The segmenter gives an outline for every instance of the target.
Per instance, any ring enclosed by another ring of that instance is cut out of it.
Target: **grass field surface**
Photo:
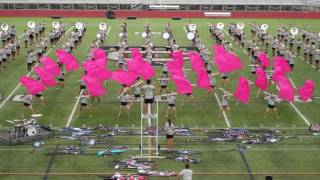
[[[281,102],[278,106],[280,119],[276,119],[273,115],[263,118],[264,112],[267,104],[263,97],[256,98],[257,87],[252,87],[250,100],[248,105],[238,104],[235,99],[231,99],[231,117],[218,119],[219,105],[215,96],[206,97],[206,91],[194,87],[195,107],[188,103],[181,107],[182,96],[178,96],[177,103],[177,118],[173,118],[173,123],[177,126],[184,126],[192,128],[227,128],[227,120],[232,127],[259,128],[290,128],[289,134],[304,134],[308,136],[271,145],[256,145],[250,150],[244,151],[245,160],[249,166],[249,171],[239,151],[223,151],[225,150],[237,148],[235,143],[214,143],[210,144],[192,143],[184,143],[182,136],[175,139],[178,149],[202,149],[198,159],[204,159],[203,163],[190,166],[195,173],[245,173],[252,172],[254,175],[199,175],[194,179],[264,179],[264,176],[254,173],[320,173],[319,159],[320,141],[319,136],[312,136],[305,130],[298,129],[308,129],[308,123],[320,123],[320,100],[316,99],[310,103],[295,103]],[[269,25],[268,33],[272,35],[276,33],[276,27],[283,25],[301,27],[313,32],[320,32],[319,20],[297,19],[293,20],[271,19],[185,19],[178,21],[166,19],[109,20],[96,18],[64,18],[60,20],[67,24],[66,30],[72,30],[74,23],[80,21],[87,25],[87,30],[80,45],[72,54],[80,61],[84,61],[89,50],[91,42],[95,39],[99,23],[107,21],[109,29],[104,45],[117,45],[119,41],[120,23],[128,22],[128,45],[143,45],[145,40],[134,32],[144,32],[144,25],[149,21],[152,32],[164,32],[166,23],[171,22],[173,30],[173,34],[179,46],[191,46],[191,42],[186,37],[186,33],[183,27],[189,20],[197,25],[197,29],[202,41],[211,51],[211,60],[213,56],[212,46],[214,42],[208,30],[209,22],[222,22],[226,25],[232,22],[244,22],[246,39],[250,39],[250,29],[249,25],[253,20],[258,24],[265,23]],[[79,93],[79,80],[82,75],[82,71],[76,71],[66,74],[65,89],[48,88],[44,93],[46,107],[41,107],[39,101],[33,104],[36,113],[44,114],[40,119],[40,124],[49,125],[54,128],[65,127],[70,118],[70,125],[74,127],[80,127],[84,125],[92,127],[102,124],[109,126],[130,127],[140,128],[140,103],[136,103],[132,106],[129,118],[124,115],[115,120],[120,103],[117,98],[121,85],[113,81],[107,81],[107,94],[102,97],[102,104],[93,104],[91,107],[93,118],[81,113],[80,117],[70,116],[74,107],[77,113],[79,107],[75,106]],[[30,153],[31,145],[0,146],[0,173],[10,172],[45,173],[50,157],[43,153],[50,151],[58,144],[63,145],[79,142],[57,139],[49,139],[41,150]],[[121,155],[104,158],[98,158],[94,156],[56,156],[50,169],[50,173],[70,173],[113,172],[111,161],[118,159],[125,159],[134,154],[136,150],[130,150],[129,152]],[[7,68],[0,71],[0,92],[6,97],[19,94],[23,94],[25,90],[18,82],[20,76],[28,74],[25,61],[27,49],[21,47],[20,54],[8,64]],[[315,96],[320,96],[320,72],[315,70],[300,58],[296,56],[295,70],[289,76],[298,88],[309,78],[316,82]],[[0,101],[0,126],[4,129],[10,125],[6,120],[20,119],[24,104],[13,102],[9,99]],[[225,33],[225,39],[231,42],[234,51],[241,59],[245,65],[243,70],[232,73],[229,78],[233,92],[236,87],[239,75],[250,77],[249,56]],[[44,18],[0,18],[0,22],[5,22],[16,26],[18,37],[27,28],[26,23],[30,20],[37,22],[46,21],[47,27],[46,31],[51,28],[52,19]],[[166,159],[156,160],[159,170],[169,170],[178,171],[183,168],[183,164]],[[129,148],[138,148],[139,141],[138,137],[114,137],[113,144],[130,144]],[[274,175],[274,179],[319,179],[320,175]],[[62,176],[50,175],[48,179],[99,179],[99,176]],[[162,128],[166,120],[165,115],[167,108],[167,103],[160,103],[159,110],[159,123]],[[0,175],[0,179],[42,179],[42,176]],[[161,34],[152,36],[152,42],[156,45],[167,45]],[[56,60],[55,50],[61,47],[66,38],[60,41],[56,47],[48,50],[48,55]],[[116,61],[108,60],[108,69],[116,70]],[[188,78],[192,83],[196,83],[195,73],[190,72]],[[174,84],[170,81],[168,89],[175,90]],[[160,137],[160,143],[164,146],[166,138]],[[157,79],[161,74],[161,68],[156,68],[157,72]],[[101,147],[92,146],[90,151],[95,151]],[[190,63],[186,61],[185,68],[190,68]],[[159,90],[160,84],[154,80],[155,85]],[[217,95],[221,99],[222,92],[218,90]],[[207,136],[200,130],[199,135]],[[269,53],[271,58],[271,45]],[[217,72],[216,66],[213,71]]]

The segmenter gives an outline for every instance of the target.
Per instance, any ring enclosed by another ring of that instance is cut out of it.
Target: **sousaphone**
[[[220,22],[220,23],[217,24],[217,28],[221,30],[224,28],[224,24]]]
[[[37,26],[36,25],[34,21],[28,21],[27,24],[28,27],[32,29],[33,29]]]
[[[260,30],[266,31],[268,28],[268,24],[262,24],[260,28],[262,29]]]
[[[77,22],[75,25],[76,29],[81,30],[84,28],[83,24],[81,22]]]
[[[9,25],[5,23],[1,24],[1,29],[4,31],[8,31],[9,29]]]
[[[164,40],[168,40],[170,38],[170,34],[168,32],[164,32],[162,35],[162,36]]]
[[[102,30],[106,30],[107,28],[107,24],[105,22],[101,22],[99,25],[99,29]]]
[[[60,23],[58,22],[54,22],[53,21],[52,26],[54,29],[59,29],[60,27]]]
[[[241,30],[244,29],[244,25],[245,26],[243,22],[238,22],[240,23],[237,23],[236,27]]]

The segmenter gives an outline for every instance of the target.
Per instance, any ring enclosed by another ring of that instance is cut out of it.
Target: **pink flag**
[[[182,70],[183,66],[183,64],[178,64],[180,63],[174,60],[172,61],[170,61],[166,63],[169,70],[170,69],[177,69]]]
[[[128,70],[137,74],[142,77],[142,79],[146,80],[151,78],[156,75],[155,71],[152,66],[148,63],[144,61],[139,59],[138,57],[127,62]]]
[[[314,90],[314,86],[315,86],[313,81],[311,80],[306,80],[304,84],[298,89],[298,93],[300,97],[303,101],[306,101],[312,97]]]
[[[137,74],[129,71],[117,70],[113,72],[112,73],[111,79],[127,86],[129,86],[133,85],[135,81],[136,81],[138,77]]]
[[[281,66],[275,66],[274,69],[274,74],[273,72],[272,80],[277,81],[277,78],[281,76],[285,76],[285,72]]]
[[[143,59],[143,57],[140,52],[139,49],[135,48],[134,48],[132,49],[131,50],[131,54],[133,59],[139,58],[137,59],[141,60]]]
[[[179,67],[183,67],[184,63],[183,56],[182,52],[178,50],[176,50],[172,52],[171,56],[173,60],[173,62],[174,60],[176,64],[177,63]]]
[[[97,65],[104,68],[105,67],[106,67],[107,62],[107,58],[106,53],[104,49],[94,48],[93,51],[93,57],[96,64]]]
[[[156,75],[156,73],[154,69],[151,64],[147,63],[148,62],[143,62],[143,66],[140,69],[140,74],[142,78],[143,79],[145,80],[150,79]]]
[[[267,90],[268,84],[268,79],[266,73],[260,68],[259,67],[256,71],[257,75],[257,77],[255,81],[255,85],[263,91]]]
[[[243,68],[243,67],[242,63],[240,59],[235,53],[231,52],[226,52],[228,53],[225,53],[226,60],[227,58],[230,62],[230,64],[232,71],[234,70],[238,70]]]
[[[278,72],[282,74],[284,74],[288,72],[291,72],[291,70],[290,66],[283,57],[277,56],[279,57],[275,57],[274,60],[274,64],[275,70],[276,72],[276,67],[278,67]]]
[[[220,55],[222,55],[226,53],[224,47],[221,45],[213,45],[214,53],[215,57],[216,57]]]
[[[172,79],[175,84],[177,91],[180,94],[188,94],[192,93],[192,88],[191,84],[188,80],[183,77],[175,75],[171,77],[173,78]]]
[[[103,82],[112,76],[111,72],[108,70],[107,69],[96,66],[96,67],[91,69],[91,70],[87,72],[89,76],[94,77],[97,81],[101,83]]]
[[[57,76],[61,74],[59,66],[57,65],[55,61],[47,56],[43,55],[45,56],[41,56],[40,61],[44,66],[44,69],[48,72],[54,76]]]
[[[203,70],[204,71],[200,71],[197,75],[197,85],[200,89],[201,88],[205,89],[210,90],[210,80],[208,74],[208,73]]]
[[[51,86],[55,86],[56,84],[56,82],[53,75],[52,75],[45,70],[47,69],[37,66],[33,69],[40,78],[40,82],[46,86],[50,87]]]
[[[235,98],[239,101],[245,104],[247,104],[249,100],[250,94],[250,86],[248,80],[241,76],[238,81],[238,84],[234,94]]]
[[[134,72],[135,73],[139,75],[140,75],[140,71],[139,73],[140,70],[143,66],[143,61],[138,59],[139,58],[134,58],[136,59],[132,59],[128,61],[127,62],[128,71]]]
[[[88,91],[90,95],[91,96],[103,96],[106,92],[105,88],[101,85],[102,84],[98,82],[93,78],[87,75],[83,76],[82,78],[85,82],[87,89],[88,87]]]
[[[267,55],[263,52],[259,52],[258,54],[258,58],[260,62],[261,67],[269,67],[270,65],[270,63]]]
[[[64,50],[62,49],[60,49],[56,51],[56,54],[59,59],[59,62],[65,65],[67,71],[70,71],[77,70],[79,67],[77,60],[75,57]]]
[[[243,66],[241,62],[237,56],[236,56],[232,53],[225,53],[227,54],[222,54],[215,57],[215,64],[217,65],[219,72],[224,73],[233,72],[231,71],[237,70],[242,68]]]
[[[230,68],[230,63],[226,58],[224,55],[217,55],[219,56],[215,56],[215,64],[216,64],[219,71],[219,72],[224,73],[231,72],[232,70],[232,68]]]
[[[280,90],[279,93],[279,97],[285,100],[289,101],[293,101],[294,99],[294,90],[292,86],[288,80],[285,76],[278,76],[276,79],[276,81],[278,85]]]
[[[91,70],[92,69],[96,68],[97,65],[96,65],[95,61],[89,60],[85,60],[87,61],[84,61],[82,65],[83,67],[87,72]]]
[[[196,72],[196,73],[200,73],[199,72],[204,70],[204,64],[200,56],[197,52],[189,52],[188,54],[190,58],[190,62],[192,67],[192,70]]]
[[[20,82],[27,90],[27,91],[33,95],[37,94],[45,90],[47,88],[44,85],[33,79],[29,77],[25,76],[21,76],[20,78]]]

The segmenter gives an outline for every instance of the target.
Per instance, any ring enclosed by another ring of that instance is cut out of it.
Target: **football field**
[[[277,107],[281,119],[277,119],[272,113],[265,119],[264,114],[267,104],[262,95],[256,98],[257,88],[252,85],[250,100],[247,105],[239,103],[232,97],[230,105],[231,109],[230,116],[219,116],[222,92],[217,89],[217,97],[212,94],[208,97],[205,90],[194,87],[195,107],[188,101],[181,107],[182,96],[178,95],[177,100],[177,118],[171,117],[175,126],[192,128],[193,132],[192,137],[175,137],[175,148],[193,150],[202,152],[193,156],[204,161],[198,164],[192,164],[191,168],[195,174],[194,179],[262,179],[267,175],[273,175],[275,179],[320,179],[320,173],[320,136],[309,133],[308,128],[311,123],[320,123],[320,98],[315,98],[310,102],[290,102],[282,101]],[[99,22],[108,22],[107,37],[103,45],[119,45],[120,24],[124,22],[128,23],[128,45],[143,46],[144,40],[138,32],[143,32],[145,23],[150,23],[152,32],[159,32],[152,35],[152,41],[155,46],[167,46],[167,41],[162,38],[166,23],[170,22],[173,29],[173,34],[179,46],[192,46],[191,41],[187,40],[185,27],[189,20],[197,25],[197,29],[202,41],[211,53],[211,61],[214,56],[212,46],[215,42],[209,31],[209,24],[221,22],[225,24],[224,36],[232,45],[232,49],[240,58],[244,65],[243,69],[230,74],[229,79],[233,93],[240,76],[250,77],[250,60],[247,52],[231,39],[227,32],[227,25],[232,22],[237,23],[241,21],[245,24],[244,32],[248,41],[251,37],[249,24],[254,21],[258,24],[269,24],[268,32],[271,36],[276,35],[276,29],[280,26],[294,26],[299,29],[304,28],[312,32],[320,32],[319,20],[297,19],[190,19],[175,20],[167,19],[140,19],[132,20],[120,19],[110,20],[95,18],[64,18],[59,21],[67,24],[65,35],[54,48],[48,48],[47,55],[56,60],[55,50],[59,50],[74,28],[74,22],[85,22],[87,30],[78,48],[74,50],[73,54],[79,62],[85,61],[91,44],[99,30]],[[0,179],[42,179],[46,176],[50,179],[100,179],[99,174],[115,172],[112,165],[113,160],[125,159],[138,154],[140,139],[138,135],[119,135],[105,140],[111,145],[129,145],[129,151],[122,154],[103,158],[94,156],[68,155],[49,156],[45,154],[54,151],[58,144],[60,148],[68,145],[80,143],[77,139],[73,141],[54,138],[47,140],[40,150],[32,151],[32,144],[8,146],[0,144]],[[76,98],[79,94],[79,81],[82,75],[82,70],[66,73],[64,89],[49,88],[43,93],[45,100],[45,107],[41,106],[38,100],[33,105],[35,112],[43,115],[40,119],[40,124],[57,129],[65,127],[69,125],[73,127],[95,127],[99,125],[104,125],[110,127],[119,127],[135,131],[139,130],[141,110],[140,103],[134,102],[131,108],[129,118],[123,114],[120,118],[116,118],[120,104],[118,97],[121,85],[109,79],[106,84],[107,94],[101,98],[103,102],[90,105],[92,117],[83,112],[77,117],[80,105]],[[5,18],[1,17],[0,21],[15,26],[22,45],[20,52],[14,59],[10,59],[6,69],[0,69],[0,93],[5,96],[0,102],[0,128],[3,133],[12,125],[5,120],[20,119],[23,109],[23,104],[11,101],[14,96],[24,94],[25,88],[18,82],[21,75],[33,76],[34,72],[28,73],[26,65],[26,54],[30,47],[24,49],[22,35],[29,20],[46,22],[46,37],[54,20],[47,18]],[[220,131],[219,128],[246,128],[257,131],[268,129],[280,129],[283,136],[295,136],[273,144],[250,145],[246,150],[242,151],[240,142],[226,142],[222,143],[214,142],[205,143],[201,140]],[[300,87],[308,79],[312,79],[315,83],[314,97],[320,96],[320,73],[298,56],[295,60],[295,70],[287,75],[294,87]],[[184,168],[182,163],[167,159],[154,159],[158,170],[165,171],[179,171]],[[162,129],[166,121],[167,103],[159,103],[159,124]],[[158,91],[161,86],[156,79],[161,77],[161,68],[155,67],[157,74],[153,81]],[[104,145],[92,145],[85,150],[94,153],[100,149],[104,149]],[[108,68],[113,71],[117,69],[116,61],[108,59]],[[188,78],[192,84],[196,84],[195,72],[189,71]],[[165,137],[161,135],[160,139],[161,149],[166,146]],[[170,157],[174,155],[160,149],[160,155]],[[175,85],[169,81],[169,89],[175,91]],[[185,61],[185,68],[191,68],[190,62]],[[274,92],[278,89],[275,85],[271,85]],[[268,54],[271,58],[271,45]],[[219,87],[220,77],[216,79]],[[219,71],[214,67],[213,72]]]

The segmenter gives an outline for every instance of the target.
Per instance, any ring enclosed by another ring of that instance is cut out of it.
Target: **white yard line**
[[[24,33],[23,33],[19,35],[18,38],[19,40],[22,36],[23,38]]]
[[[289,80],[295,89],[297,88],[295,84],[291,78],[292,77],[288,77]]]
[[[222,109],[222,113],[226,124],[229,129],[231,126],[231,124],[228,117],[227,116],[226,112],[223,110]],[[216,93],[215,96],[215,97],[218,103],[219,107],[219,110],[222,106],[218,96],[217,95]],[[186,34],[187,32],[187,30],[184,25],[183,28],[185,32]]]
[[[316,65],[315,67],[312,63],[312,65],[308,64],[306,60],[301,56],[299,56],[297,57],[301,59],[302,60],[304,60],[302,61],[309,65],[314,69],[316,69]]]
[[[84,90],[82,89],[80,92],[77,100],[73,107],[72,112],[71,112],[67,122],[66,127],[69,127],[70,125],[76,110],[78,106],[82,95]]]
[[[69,127],[71,123],[74,116],[75,112],[76,111],[80,101],[80,98],[78,98],[74,105],[72,110],[68,118],[67,122],[66,127]],[[111,29],[111,25],[108,29],[108,31],[106,33],[106,37],[107,37]],[[80,97],[82,96],[83,90],[81,90],[79,96]]]
[[[223,116],[228,128],[232,127],[231,126],[230,122],[225,111],[223,109],[222,112]],[[216,93],[215,96],[215,97],[218,103],[220,109],[222,107],[221,103]]]
[[[21,83],[18,83],[18,84],[10,93],[7,97],[0,105],[0,109],[3,108],[3,107],[7,102],[19,88],[21,85]],[[73,26],[71,26],[66,33],[66,34],[61,38],[60,43],[62,39],[63,41],[63,39],[73,28]],[[45,55],[48,55],[53,49],[54,48],[50,48],[46,53]],[[33,69],[29,72],[28,72],[26,76],[30,76],[33,71]],[[35,67],[40,64],[38,63],[33,67]]]
[[[308,120],[295,105],[291,102],[288,103],[291,105],[291,106],[296,112],[303,120],[307,126],[311,126],[309,125],[311,124]],[[235,43],[238,47],[244,51],[242,52],[245,52],[246,55],[248,55],[244,50],[245,49],[243,49]],[[226,35],[230,37],[230,36],[223,28],[223,30],[226,34]],[[277,86],[276,87],[279,91],[279,87]],[[293,80],[290,80],[291,78],[289,77],[289,80],[292,81]]]

